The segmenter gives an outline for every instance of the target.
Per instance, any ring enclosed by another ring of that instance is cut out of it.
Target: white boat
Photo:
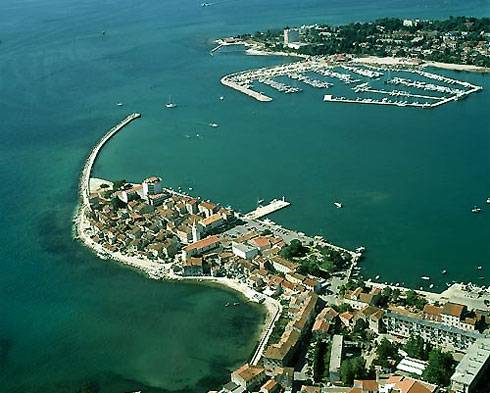
[[[118,103],[115,104],[120,107],[124,105],[122,102],[118,102]]]
[[[363,253],[366,249],[366,248],[362,246],[360,247],[359,247],[355,249],[356,253]]]
[[[430,280],[430,277],[426,276],[422,276],[421,279],[424,280]]]
[[[478,267],[477,265],[477,270],[482,270],[482,266],[480,264]]]
[[[223,101],[224,100],[224,96],[220,96],[219,99],[219,100]]]
[[[375,278],[377,281],[380,277],[380,275],[376,275]]]
[[[220,126],[218,124],[213,122],[214,123],[209,123],[209,126],[213,128],[217,128]]]
[[[169,100],[167,104],[166,103],[165,107],[171,109],[176,107],[177,106],[173,101],[172,103],[171,96],[169,96]]]
[[[474,207],[471,211],[473,213],[480,213],[481,211],[481,209],[479,207],[475,206]]]
[[[336,207],[337,208],[342,208],[343,207],[342,203],[338,202],[334,202],[334,204]]]
[[[443,271],[441,272],[443,275],[447,274],[447,270],[443,269],[445,270],[441,270]]]
[[[486,203],[489,204],[490,204],[490,198],[489,196],[486,200]]]
[[[434,286],[434,284],[430,284],[429,287],[431,290]]]

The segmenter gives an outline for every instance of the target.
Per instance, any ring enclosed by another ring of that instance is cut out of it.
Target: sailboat
[[[169,100],[167,104],[166,103],[165,107],[171,109],[176,107],[177,106],[176,104],[172,102],[171,96],[169,96]]]

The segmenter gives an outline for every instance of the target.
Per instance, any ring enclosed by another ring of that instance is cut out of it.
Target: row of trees
[[[392,368],[401,360],[401,356],[399,350],[402,349],[411,357],[429,362],[422,376],[424,380],[430,383],[446,386],[450,384],[450,378],[454,371],[454,367],[455,363],[451,354],[443,351],[438,348],[433,348],[432,344],[425,342],[420,336],[412,335],[403,346],[401,346],[384,338],[380,342],[376,350],[377,357],[375,363],[385,368]]]

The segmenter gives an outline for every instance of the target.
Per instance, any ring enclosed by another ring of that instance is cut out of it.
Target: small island
[[[261,204],[253,212],[242,214],[218,203],[191,196],[185,192],[167,187],[161,177],[151,176],[139,183],[122,180],[109,181],[92,177],[92,167],[105,144],[126,126],[142,116],[136,113],[130,115],[106,133],[91,151],[83,169],[80,184],[80,203],[74,221],[75,236],[103,259],[116,261],[144,271],[150,278],[162,280],[189,280],[202,285],[223,285],[243,293],[244,300],[265,304],[268,314],[255,350],[249,361],[230,373],[230,380],[218,392],[335,392],[390,391],[409,392],[407,386],[423,393],[435,392],[450,386],[455,392],[464,392],[468,386],[485,386],[490,365],[490,338],[489,334],[490,290],[469,284],[452,284],[442,293],[430,292],[430,277],[424,277],[428,287],[414,290],[395,283],[381,283],[362,279],[357,265],[366,250],[361,246],[353,252],[332,244],[319,236],[312,237],[300,232],[285,228],[264,217],[290,205],[284,198]],[[238,307],[239,303],[217,305],[225,311],[229,307]],[[332,201],[332,208],[342,208],[341,203]]]

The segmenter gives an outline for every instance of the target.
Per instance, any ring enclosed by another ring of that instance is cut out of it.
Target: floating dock
[[[264,206],[260,206],[256,209],[246,214],[244,218],[251,219],[259,219],[289,206],[290,206],[290,202],[287,202],[284,197],[281,199],[274,199],[268,204]]]

